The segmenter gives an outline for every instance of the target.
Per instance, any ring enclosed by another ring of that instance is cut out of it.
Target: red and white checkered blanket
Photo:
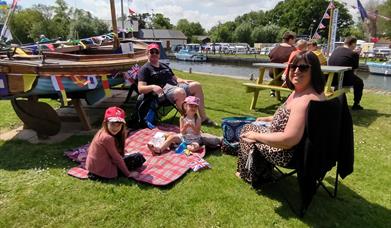
[[[161,186],[166,185],[180,178],[190,168],[205,161],[201,158],[205,155],[205,149],[203,146],[199,153],[192,154],[188,156],[184,154],[176,154],[174,150],[168,152],[158,156],[153,156],[151,152],[147,149],[146,143],[149,142],[155,133],[160,131],[165,132],[179,132],[178,127],[170,125],[161,125],[153,129],[142,129],[131,133],[127,139],[125,149],[127,154],[139,152],[142,153],[146,160],[142,167],[137,170],[137,174],[133,176],[135,180],[152,184],[152,185]],[[64,153],[73,160],[81,163],[84,161],[79,161],[74,157],[84,158],[87,156],[75,155],[75,150]],[[86,150],[84,145],[82,152]],[[80,178],[82,177],[76,176]]]

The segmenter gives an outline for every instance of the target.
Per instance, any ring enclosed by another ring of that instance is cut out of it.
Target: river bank
[[[248,55],[248,57],[234,56],[221,54],[223,55],[207,55],[208,60],[206,61],[208,62],[215,63],[236,64],[248,65],[250,66],[254,63],[266,63],[270,62],[269,58],[263,55]],[[359,68],[358,70],[361,71],[365,72],[369,72],[368,66],[364,63],[360,63]],[[170,52],[171,53],[167,53],[167,56],[171,59],[176,59],[175,54]],[[254,56],[255,57],[250,57],[250,56]]]

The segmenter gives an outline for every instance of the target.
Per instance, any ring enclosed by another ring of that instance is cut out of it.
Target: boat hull
[[[375,63],[369,62],[371,63],[367,63],[369,70],[370,73],[373,74],[378,74],[382,75],[391,76],[391,63]]]

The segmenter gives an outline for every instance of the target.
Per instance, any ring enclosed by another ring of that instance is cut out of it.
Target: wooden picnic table
[[[259,67],[259,77],[255,83],[243,83],[244,86],[246,86],[246,93],[254,93],[252,101],[250,106],[250,110],[255,108],[259,94],[260,90],[266,89],[275,90],[277,99],[280,99],[280,92],[291,92],[290,88],[283,87],[277,82],[281,77],[287,65],[286,63],[255,63],[252,65]],[[337,66],[330,66],[322,65],[321,68],[322,71],[327,78],[324,90],[325,95],[329,99],[331,99],[351,90],[349,87],[343,87],[342,84],[343,80],[344,72],[352,69],[351,67]],[[274,79],[264,84],[264,78],[267,68],[269,71],[273,71]],[[338,85],[334,90],[332,87],[332,82],[335,75],[338,77]],[[278,73],[276,69],[282,69],[282,72]]]

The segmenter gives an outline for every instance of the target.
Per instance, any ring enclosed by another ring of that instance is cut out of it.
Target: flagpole
[[[328,57],[330,53],[329,54],[330,50],[331,44],[332,39],[331,38],[333,22],[334,5],[334,1],[332,0],[331,0],[329,6],[331,6],[330,9],[330,17],[329,24],[328,39],[328,43],[327,47],[326,56]]]

